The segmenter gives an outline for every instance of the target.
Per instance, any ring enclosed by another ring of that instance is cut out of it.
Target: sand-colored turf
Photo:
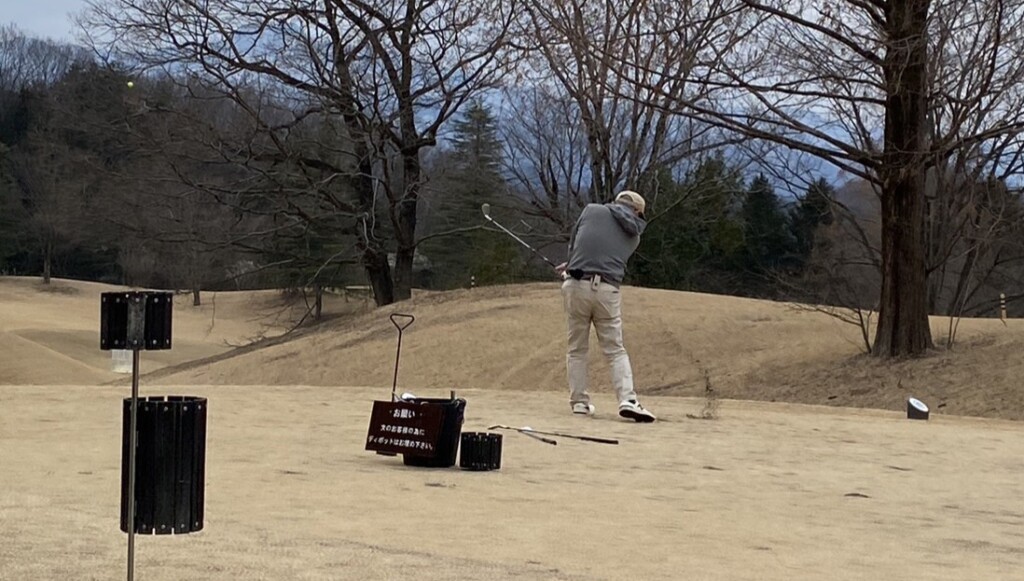
[[[172,351],[144,352],[142,393],[209,396],[205,531],[178,537],[138,537],[137,580],[539,579],[684,579],[731,580],[852,579],[1017,579],[1024,568],[1024,424],[967,415],[1024,420],[1020,353],[1024,346],[1024,323],[965,319],[956,350],[905,362],[880,362],[860,357],[858,330],[827,316],[786,304],[624,287],[625,334],[642,400],[659,415],[659,423],[641,426],[616,419],[605,366],[594,341],[592,377],[597,419],[569,415],[564,382],[564,328],[557,283],[416,294],[413,300],[379,310],[333,297],[325,323],[248,348],[231,349],[256,337],[279,335],[298,315],[273,292],[208,293],[202,308],[178,297]],[[98,349],[99,293],[116,287],[65,281],[44,289],[35,279],[0,278],[0,580],[124,579],[126,536],[118,530],[122,398],[128,395],[127,377],[110,372],[110,354]],[[502,470],[486,473],[414,468],[363,449],[372,400],[389,398],[397,334],[386,317],[393,312],[411,312],[418,318],[405,336],[398,389],[436,398],[454,388],[469,401],[464,432],[498,423],[619,438],[618,447],[563,439],[555,447],[506,431]],[[722,401],[718,420],[688,419],[702,410],[706,376]],[[903,411],[907,395],[922,397],[934,410],[928,422],[907,420]],[[945,337],[945,319],[933,319],[935,338]]]
[[[700,396],[705,390],[705,374],[721,397],[900,410],[911,394],[929,403],[936,412],[1024,420],[1024,386],[1014,378],[1024,371],[1024,362],[1016,355],[1024,350],[1024,321],[965,320],[960,323],[957,348],[952,352],[939,351],[923,359],[897,363],[878,362],[861,355],[859,329],[824,314],[781,303],[710,295],[625,287],[623,293],[625,343],[632,360],[637,388],[642,395]],[[391,385],[397,335],[386,315],[406,311],[418,317],[404,336],[400,380],[401,384],[437,389],[490,389],[562,393],[565,389],[565,332],[558,285],[549,283],[428,294],[359,316],[333,321],[293,340],[210,363],[163,369],[149,380],[169,384]],[[593,392],[609,391],[608,371],[594,337],[591,346]],[[933,331],[937,341],[945,336],[947,319],[934,318]]]
[[[919,423],[892,412],[723,401],[718,421],[687,420],[702,402],[685,398],[648,398],[664,421],[647,426],[623,422],[612,416],[609,396],[597,397],[599,417],[589,420],[568,415],[561,394],[467,391],[467,432],[499,423],[620,438],[618,447],[563,439],[556,447],[506,432],[502,470],[485,473],[413,468],[362,449],[372,399],[388,397],[388,388],[191,386],[143,389],[143,393],[180,393],[210,397],[205,531],[190,536],[137,538],[137,580],[545,579],[860,580],[1011,580],[1024,571],[1024,426],[1010,422],[942,417]],[[118,530],[121,388],[2,386],[0,392],[0,574],[3,580],[124,579],[126,536]]]
[[[565,393],[564,322],[557,283],[539,283],[439,293],[416,291],[413,300],[374,310],[368,302],[329,295],[323,324],[280,337],[301,314],[303,305],[296,300],[286,307],[275,291],[205,293],[202,307],[192,307],[189,294],[176,299],[173,350],[145,352],[141,361],[147,384],[352,385],[391,385],[397,334],[387,317],[392,312],[414,313],[416,321],[405,334],[399,383],[426,389],[491,389]],[[624,336],[633,364],[637,388],[642,395],[701,396],[708,381],[721,398],[902,410],[909,395],[926,401],[935,413],[1021,420],[1024,416],[1024,385],[1017,379],[1024,370],[1024,320],[965,319],[960,322],[955,350],[939,349],[923,359],[886,363],[863,355],[859,329],[822,313],[789,304],[712,295],[624,287]],[[110,353],[98,349],[99,293],[116,287],[60,280],[46,289],[36,279],[0,277],[0,384],[126,384],[128,377],[112,373]],[[593,392],[608,391],[608,371],[595,340],[591,341]],[[931,322],[937,344],[946,340],[948,319],[936,317]],[[260,336],[276,339],[235,350]]]
[[[21,277],[0,277],[0,384],[86,384],[113,381],[122,376],[112,371],[111,352],[99,350],[100,293],[132,289],[94,283],[56,279],[49,285],[43,285],[38,279]],[[176,295],[173,323],[172,350],[147,352],[142,363],[144,371],[153,371],[168,366],[225,353],[262,336],[272,337],[281,333],[294,318],[296,309],[281,306],[278,292],[250,292],[203,293],[203,305],[192,307],[192,295]]]

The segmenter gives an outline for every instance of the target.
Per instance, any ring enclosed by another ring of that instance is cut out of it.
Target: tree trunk
[[[396,252],[395,269],[395,292],[396,300],[407,300],[411,298],[412,276],[414,249],[400,245]]]
[[[188,246],[189,260],[186,274],[191,281],[191,287],[193,298],[193,307],[201,306],[201,286],[199,273],[200,271],[200,253],[198,248],[198,244],[193,234],[193,239],[189,241]]]
[[[378,249],[366,245],[363,250],[363,264],[373,292],[375,303],[378,307],[395,303],[394,287],[386,254]]]
[[[357,162],[358,172],[350,178],[352,186],[358,197],[360,211],[366,213],[362,218],[362,224],[357,226],[357,236],[361,239],[358,246],[362,256],[362,264],[366,272],[374,296],[375,304],[379,307],[395,303],[394,283],[386,254],[375,240],[376,234],[370,226],[369,216],[375,216],[377,211],[374,178],[373,158],[371,154],[370,137],[364,124],[365,118],[355,97],[354,82],[343,58],[335,61],[340,82],[340,93],[339,106],[354,148],[353,154]],[[328,15],[335,16],[334,8],[328,3]]]
[[[52,262],[53,250],[53,245],[51,241],[47,240],[44,246],[43,282],[43,284],[49,285],[51,282]]]
[[[395,288],[395,299],[400,300],[407,300],[411,298],[412,276],[415,248],[415,237],[417,218],[417,203],[421,170],[417,152],[404,155],[403,172],[405,187],[404,196],[398,201],[393,210],[393,221],[395,229],[397,243],[394,278]]]
[[[969,289],[970,283],[974,275],[975,268],[981,256],[981,249],[980,244],[965,236],[968,240],[969,248],[966,254],[959,272],[953,294],[950,298],[946,309],[948,316],[962,317],[967,301],[972,293]],[[977,232],[980,227],[976,217],[969,225],[973,232]]]
[[[395,303],[394,283],[386,252],[375,239],[375,234],[370,225],[374,222],[364,217],[361,225],[357,227],[357,234],[360,238],[358,247],[362,256],[362,262],[373,293],[375,304],[379,307]],[[359,164],[360,172],[352,182],[359,193],[360,207],[368,215],[373,215],[376,211],[372,172],[373,168],[365,147],[358,147],[361,162]]]
[[[314,284],[315,301],[314,310],[314,316],[313,314],[314,321],[320,321],[322,316],[323,298],[323,287],[321,283],[318,282]]]
[[[872,353],[881,357],[918,356],[933,347],[928,317],[924,229],[926,95],[927,87],[927,18],[930,0],[890,0],[887,12],[889,44],[883,66],[887,85],[884,162],[881,169],[882,189],[882,283],[879,320]]]

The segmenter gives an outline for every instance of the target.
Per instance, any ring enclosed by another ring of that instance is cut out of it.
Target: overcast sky
[[[57,40],[73,41],[73,26],[68,14],[78,12],[85,8],[86,4],[85,0],[0,0],[0,22],[16,25],[20,30],[32,36],[47,37]]]

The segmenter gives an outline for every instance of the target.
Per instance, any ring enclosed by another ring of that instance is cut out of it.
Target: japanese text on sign
[[[426,442],[408,439],[392,438],[388,438],[380,436],[368,436],[368,442],[374,444],[386,445],[425,451],[429,452],[433,452],[434,448],[433,444]]]
[[[436,454],[441,431],[443,412],[441,407],[437,405],[398,401],[375,401],[373,407],[365,447],[368,450],[432,457]]]
[[[426,435],[426,430],[422,428],[407,426],[400,426],[385,424],[380,424],[379,431],[384,432],[398,434],[407,434],[421,437]]]

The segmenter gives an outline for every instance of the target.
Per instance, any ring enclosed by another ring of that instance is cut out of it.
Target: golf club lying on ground
[[[495,425],[488,428],[488,430],[501,429],[513,430],[532,437],[538,437],[535,435],[546,435],[550,436],[571,438],[598,443],[611,444],[617,444],[620,442],[616,439],[611,439],[583,436],[552,432],[548,432],[535,430],[527,426],[521,427],[515,427],[503,425]],[[547,443],[556,444],[552,440]]]
[[[551,266],[557,269],[557,265],[540,253],[530,245],[524,241],[515,234],[494,220],[490,215],[490,204],[484,203],[481,208],[483,214],[486,219],[513,238],[541,258]]]
[[[528,426],[523,429],[517,430],[518,432],[522,434],[538,440],[551,445],[557,445],[557,441],[532,433],[532,431]]]

